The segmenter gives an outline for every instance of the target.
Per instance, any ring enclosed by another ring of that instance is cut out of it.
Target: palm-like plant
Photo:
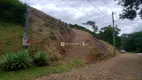
[[[14,53],[8,53],[6,54],[5,54],[1,57],[0,62],[0,67],[1,67],[6,70],[15,70],[16,66],[15,67],[14,55],[15,57]]]
[[[0,66],[5,70],[15,70],[24,69],[28,68],[31,64],[33,60],[32,59],[30,55],[27,50],[23,50],[21,51],[17,52],[19,53],[10,53],[3,55],[0,62]]]
[[[16,69],[25,69],[29,67],[29,65],[30,67],[33,61],[32,58],[29,53],[28,50],[23,50],[21,51],[20,51],[15,55],[14,60],[16,62],[15,66],[16,64]]]
[[[38,66],[43,66],[48,65],[48,56],[46,51],[38,51],[34,56],[34,63]]]

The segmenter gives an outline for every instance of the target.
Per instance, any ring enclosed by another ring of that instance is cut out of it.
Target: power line
[[[91,1],[87,0],[87,1],[99,11],[104,15],[107,16],[106,14],[101,11],[98,7],[94,5]]]
[[[63,1],[67,4],[79,11],[81,12],[90,18],[90,16],[77,8],[70,4],[64,0],[61,1]]]
[[[102,0],[104,4],[106,4],[107,7],[113,12],[111,8],[109,7],[108,2],[107,4],[105,0]]]
[[[91,16],[90,16],[79,9],[67,2],[68,1],[62,0],[63,1],[67,4],[74,8],[85,15],[89,17],[89,20]],[[100,10],[99,10],[100,9],[96,7],[102,14],[106,16],[108,15],[106,15]],[[90,2],[88,3],[91,3],[95,8],[95,5],[94,5],[88,0],[86,0]]]
[[[126,24],[122,23],[122,20],[121,22],[120,19],[116,20],[115,22],[125,26],[129,26],[128,25],[124,25]]]
[[[98,8],[98,7],[94,5],[91,1],[87,0],[90,4],[103,14],[104,16],[108,16],[103,12]],[[107,19],[109,18],[106,19],[109,20],[111,18]]]
[[[107,8],[113,12],[114,12],[110,7],[108,3],[104,0],[102,0],[105,5],[106,3]],[[115,21],[113,22],[118,22],[120,20],[118,19]]]

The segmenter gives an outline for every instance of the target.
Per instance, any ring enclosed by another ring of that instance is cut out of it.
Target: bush
[[[1,67],[6,70],[14,70],[16,68],[14,59],[14,55],[15,57],[14,53],[8,53],[4,55],[1,57],[0,63],[0,67]]]
[[[38,51],[34,56],[34,61],[35,65],[39,66],[43,66],[48,65],[48,56],[46,51]]]
[[[27,50],[22,50],[24,51],[19,51],[17,54],[13,53],[9,53],[2,56],[0,63],[0,66],[5,70],[13,70],[26,69],[27,68],[31,65],[32,61],[32,57],[31,59],[30,55]]]
[[[50,61],[52,62],[56,62],[61,60],[62,58],[63,60],[63,56],[61,54],[57,53],[51,53],[49,57]]]
[[[25,15],[27,7],[27,5],[22,3],[18,0],[0,0],[0,19],[1,21],[12,22],[20,24],[24,24],[25,20]]]
[[[25,69],[29,67],[29,65],[30,67],[33,61],[32,58],[29,53],[28,50],[23,50],[25,51],[20,51],[16,54],[14,59],[15,63],[16,69]]]

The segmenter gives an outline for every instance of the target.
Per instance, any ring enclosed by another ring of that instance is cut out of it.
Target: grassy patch
[[[76,68],[84,66],[87,62],[84,60],[79,59],[75,59],[73,60],[72,60],[66,63],[66,66],[71,69],[72,68]]]
[[[24,27],[23,27],[19,25],[10,23],[6,23],[0,22],[0,54],[3,53],[4,53],[8,51],[16,51],[22,48],[22,40],[24,32]]]
[[[77,59],[69,61],[66,63],[64,62],[60,64],[55,66],[51,66],[39,67],[34,66],[25,70],[16,71],[8,72],[4,71],[0,72],[0,80],[32,80],[30,79],[34,78],[50,74],[57,73],[61,73],[66,72],[73,68],[81,67],[81,66],[85,65],[85,62],[82,60]]]
[[[59,66],[45,67],[34,67],[24,70],[19,71],[7,72],[3,71],[0,73],[1,77],[0,75],[0,80],[31,80],[31,78],[35,78],[36,77],[45,75],[55,73],[59,73],[68,71],[68,70],[65,66],[61,65],[57,65]]]
[[[136,54],[136,52],[128,52],[126,53],[132,54]]]

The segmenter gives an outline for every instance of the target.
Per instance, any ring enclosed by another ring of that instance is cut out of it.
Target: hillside
[[[31,10],[30,19],[29,32],[30,44],[31,44],[29,48],[30,52],[34,53],[33,54],[38,50],[47,50],[50,55],[50,59],[54,61],[55,60],[65,59],[80,58],[86,59],[89,62],[93,62],[91,61],[95,60],[110,56],[112,55],[112,46],[103,41],[100,40],[95,38],[87,32],[71,28],[65,23],[46,14],[36,9],[32,8]],[[2,36],[0,39],[1,39],[0,44],[1,42],[0,51],[2,53],[4,53],[8,51],[16,51],[21,49],[22,47],[22,40],[24,29],[24,28],[15,24],[14,26],[8,27],[4,27],[4,25],[1,25],[1,28],[5,28],[0,30],[1,33],[0,35]],[[61,42],[70,43],[79,43],[79,44],[84,42],[85,43],[84,47],[83,45],[67,45],[64,47],[63,48],[60,44]],[[8,32],[4,34],[2,34],[5,32]],[[5,24],[4,22],[3,24]],[[5,39],[4,37],[5,35]],[[9,35],[10,34],[12,35]]]
[[[84,58],[90,61],[91,59],[91,62],[94,58],[96,60],[98,58],[102,58],[110,56],[112,52],[111,49],[112,51],[112,47],[110,46],[106,43],[96,38],[95,38],[90,34],[89,34],[86,32],[80,30],[74,29],[71,30],[76,34],[73,38],[71,43],[81,43],[78,45],[74,45],[70,46],[70,50],[71,51],[67,52],[67,58]]]
[[[24,27],[21,26],[16,24],[10,23],[8,23],[0,22],[0,54],[1,54],[11,51],[16,51],[22,48],[22,40],[24,32]]]
[[[71,24],[55,18],[48,14],[34,8],[30,7],[31,5],[38,4],[37,8],[38,7],[43,7],[46,9],[52,5],[51,9],[60,7],[64,7],[70,11],[63,10],[62,15],[65,15],[72,10],[71,8],[66,6],[66,4],[59,5],[52,1],[48,4],[41,4],[36,1],[30,1],[30,4],[26,1],[16,0],[0,0],[0,43],[0,80],[142,80],[142,53],[130,53],[127,51],[134,51],[141,52],[142,46],[140,45],[142,41],[142,32],[137,32],[129,34],[123,34],[119,37],[120,29],[116,26],[115,30],[111,25],[107,25],[102,28],[98,29],[97,24],[98,26],[99,22],[93,19],[88,19],[84,16],[76,16],[72,14],[67,17],[78,22],[82,23],[85,27],[75,24]],[[114,47],[112,46],[113,42],[113,32],[115,33],[116,45],[115,43],[116,49],[121,49],[121,54],[117,50],[114,56],[113,51]],[[91,9],[91,6],[78,6],[78,8],[82,7]],[[58,10],[51,10],[51,12],[58,14]],[[94,30],[92,31],[86,28],[88,25]],[[29,44],[23,46],[23,42]],[[81,20],[79,20],[84,18],[85,22]],[[26,27],[24,27],[26,18]],[[29,24],[27,29],[27,20]],[[78,1],[73,3],[78,4]],[[76,17],[79,18],[72,19]],[[44,3],[44,1],[41,2]],[[122,46],[122,48],[119,47]]]
[[[93,36],[86,32],[79,30],[70,28],[67,24],[48,15],[35,9],[32,9],[31,19],[30,26],[30,33],[31,47],[30,47],[33,51],[33,52],[38,49],[44,49],[48,51],[51,55],[52,57],[56,55],[62,55],[66,58],[65,59],[79,58],[83,58],[89,60],[87,61],[92,61],[92,59],[102,58],[112,55],[112,46],[100,40],[93,37]],[[62,42],[64,42],[68,44],[67,46],[63,47],[59,44]],[[85,46],[80,45],[80,43],[83,43],[84,41],[85,45]],[[79,43],[79,45],[76,44]],[[59,56],[55,56],[57,57]]]

